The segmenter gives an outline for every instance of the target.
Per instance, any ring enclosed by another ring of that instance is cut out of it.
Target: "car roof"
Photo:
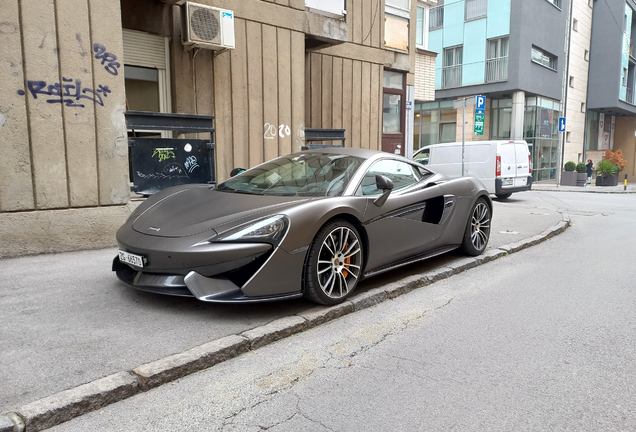
[[[392,157],[398,159],[403,159],[406,161],[412,162],[412,161],[404,158],[400,155],[376,150],[357,148],[335,146],[331,147],[310,149],[295,153],[296,154],[318,153],[329,154],[338,154],[356,156],[365,159],[371,159],[381,157]]]

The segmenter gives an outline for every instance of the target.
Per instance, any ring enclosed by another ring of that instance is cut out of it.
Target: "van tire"
[[[502,193],[500,194],[495,194],[498,199],[503,200],[508,198],[513,194],[511,193]]]

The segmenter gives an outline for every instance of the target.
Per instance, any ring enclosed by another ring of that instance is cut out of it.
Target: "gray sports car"
[[[305,151],[283,156],[237,174],[219,185],[194,184],[174,187],[153,195],[137,208],[117,233],[119,252],[112,265],[121,281],[141,290],[180,296],[192,296],[208,302],[241,302],[287,299],[303,296],[315,302],[329,305],[344,301],[362,279],[458,248],[473,256],[483,253],[489,239],[492,204],[487,191],[480,181],[472,176],[450,180],[413,161],[393,154],[361,149],[332,148]]]

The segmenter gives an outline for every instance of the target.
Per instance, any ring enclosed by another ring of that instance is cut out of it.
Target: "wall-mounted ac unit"
[[[234,22],[234,15],[233,11],[216,8],[191,2],[185,2],[182,6],[182,42],[188,50],[195,47],[214,50],[231,49],[235,49]]]

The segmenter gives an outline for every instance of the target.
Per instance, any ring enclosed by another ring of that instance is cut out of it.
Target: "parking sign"
[[[476,109],[485,109],[485,104],[486,100],[485,96],[479,95],[477,96],[476,97]]]
[[[558,131],[561,132],[565,132],[566,126],[566,118],[564,117],[559,117],[558,124]]]

